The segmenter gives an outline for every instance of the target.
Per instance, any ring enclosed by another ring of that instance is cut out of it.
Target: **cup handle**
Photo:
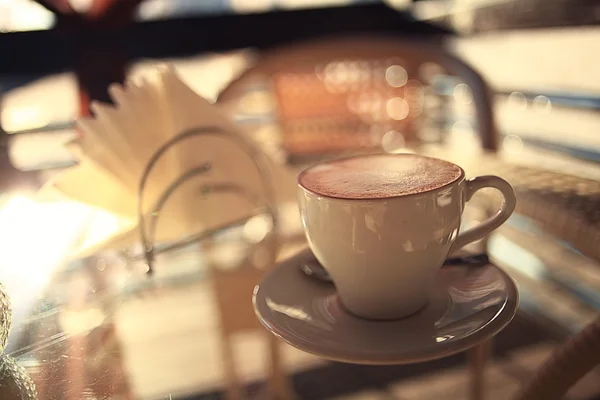
[[[473,228],[459,234],[452,247],[452,251],[459,249],[470,243],[483,238],[504,223],[510,216],[514,210],[516,205],[516,199],[514,191],[510,184],[502,178],[495,176],[480,176],[466,181],[465,194],[466,201],[469,201],[474,193],[482,188],[489,187],[494,188],[501,192],[504,199],[498,211],[493,215]]]

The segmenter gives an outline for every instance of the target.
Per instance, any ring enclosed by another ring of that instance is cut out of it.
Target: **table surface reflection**
[[[201,392],[216,390],[223,387],[222,362],[218,348],[218,310],[213,297],[213,289],[207,276],[209,267],[225,269],[239,266],[254,244],[244,239],[243,226],[229,229],[209,251],[197,243],[158,256],[156,274],[151,277],[145,274],[146,266],[142,260],[127,258],[120,252],[107,251],[60,265],[42,290],[16,294],[18,298],[27,300],[27,314],[22,309],[13,327],[4,358],[19,365],[22,377],[13,378],[25,382],[24,387],[31,386],[23,377],[28,376],[35,385],[39,400],[88,399],[121,399],[178,398]],[[242,379],[261,379],[264,360],[259,360],[242,371]],[[300,226],[293,228],[286,240],[288,251],[304,242]],[[241,345],[242,353],[257,352],[256,335],[250,331]],[[294,352],[292,356],[302,365],[320,363],[316,358]],[[246,297],[250,305],[251,288]]]
[[[22,394],[14,399],[38,398],[44,400],[184,398],[193,394],[213,391],[223,387],[222,360],[219,353],[218,314],[211,285],[206,277],[210,267],[226,268],[237,263],[252,244],[241,239],[239,232],[233,232],[209,252],[197,243],[157,258],[157,274],[148,280],[143,262],[127,262],[120,252],[108,251],[59,265],[42,278],[33,271],[21,271],[20,280],[8,288],[13,301],[14,324],[3,359],[4,375],[0,376],[0,389],[8,378],[13,384],[13,390]],[[260,340],[252,331],[238,340],[242,367],[241,378],[248,381],[264,378],[263,349],[255,343]],[[288,347],[284,356],[292,367],[286,373],[321,364],[325,361]],[[292,221],[286,235],[294,241],[287,254],[304,245],[301,226],[295,216],[287,218]],[[33,262],[41,257],[25,247],[11,250],[16,258],[19,254]],[[521,290],[536,286],[542,277],[518,277]],[[550,242],[538,234],[535,239],[546,246]],[[555,302],[559,295],[554,291],[549,299]],[[51,236],[52,232],[43,231],[38,234]],[[519,257],[519,262],[526,262],[528,257]],[[545,289],[538,289],[529,293],[542,293]],[[32,382],[37,392],[32,390]]]

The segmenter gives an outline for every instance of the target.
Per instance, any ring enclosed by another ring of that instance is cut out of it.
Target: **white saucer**
[[[511,321],[516,312],[518,304],[518,291],[512,279],[499,268],[491,264],[480,266],[443,266],[437,275],[436,284],[427,306],[417,314],[403,319],[388,321],[381,321],[362,319],[348,312],[341,303],[333,285],[308,276],[300,268],[303,262],[314,261],[312,253],[307,249],[278,265],[254,290],[253,302],[256,314],[266,328],[287,343],[301,350],[327,359],[358,364],[399,364],[419,362],[443,357],[463,351],[498,333]]]

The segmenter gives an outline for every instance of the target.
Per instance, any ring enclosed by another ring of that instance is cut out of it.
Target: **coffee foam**
[[[458,166],[445,161],[412,154],[387,154],[383,155],[370,155],[331,161],[320,164],[305,170],[299,177],[299,184],[313,193],[325,196],[349,199],[372,199],[393,197],[420,193],[437,189],[458,179],[462,176],[462,171]]]

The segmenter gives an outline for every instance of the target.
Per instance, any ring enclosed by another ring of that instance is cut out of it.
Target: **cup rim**
[[[431,194],[449,187],[464,180],[466,175],[464,169],[458,165],[449,161],[413,153],[397,153],[393,154],[387,153],[371,154],[356,155],[339,158],[329,161],[341,161],[356,158],[364,158],[383,155],[394,156],[399,156],[408,155],[415,156],[432,160],[441,161],[456,166],[461,172],[459,176],[437,188],[432,189],[419,192],[370,198],[355,198],[349,197],[328,195],[316,192],[302,185],[301,180],[302,176],[309,170],[315,166],[322,164],[323,163],[318,163],[306,168],[297,175],[297,186],[305,192],[313,196],[331,199],[358,202],[370,202],[382,200],[386,200]],[[328,161],[322,162],[327,164]]]

